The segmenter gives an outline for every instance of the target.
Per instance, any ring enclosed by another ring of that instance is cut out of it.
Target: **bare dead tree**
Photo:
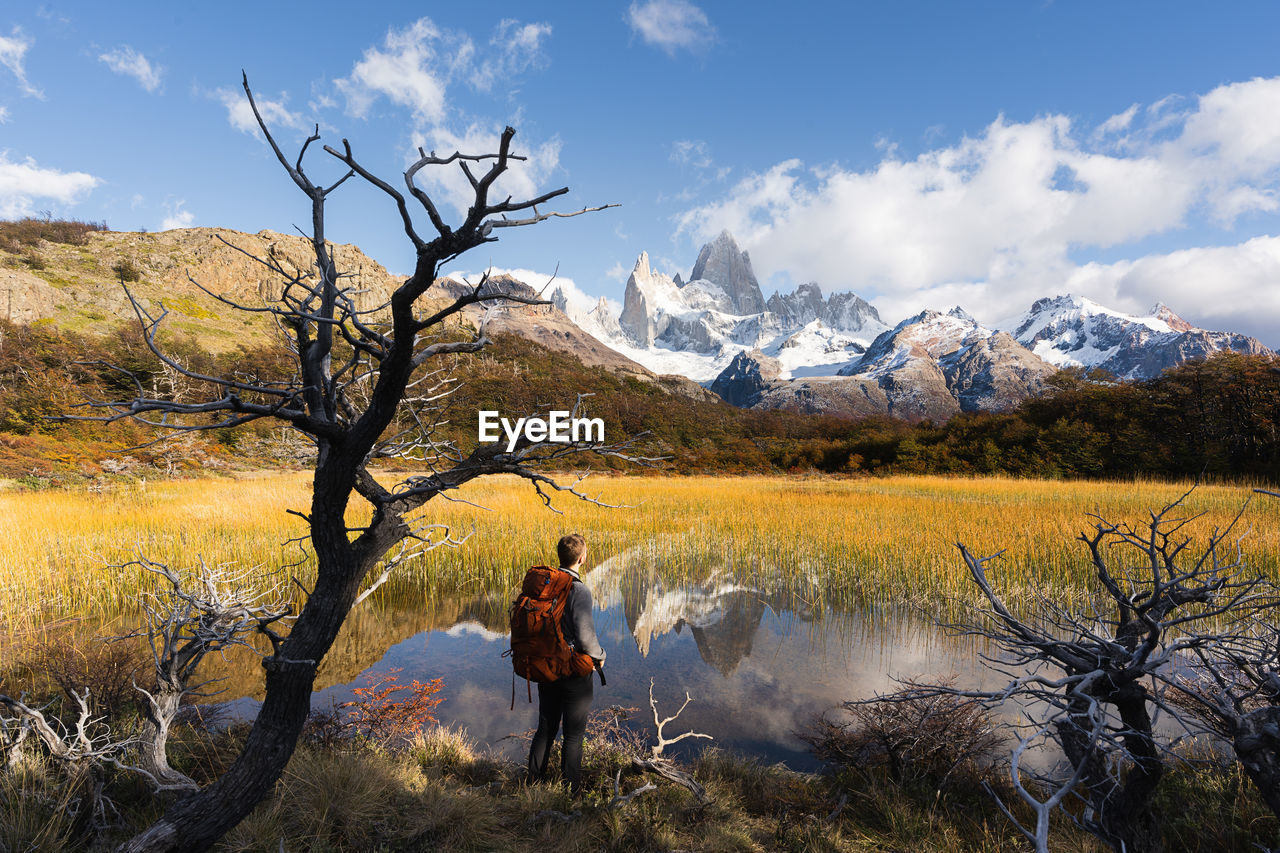
[[[650,747],[648,755],[632,755],[631,766],[635,769],[656,774],[686,788],[693,793],[700,803],[710,802],[704,786],[689,773],[679,768],[664,756],[665,748],[688,738],[712,739],[711,735],[690,730],[669,738],[664,732],[665,727],[678,719],[693,698],[686,692],[686,700],[675,713],[665,718],[661,717],[654,694],[654,683],[651,677],[649,697],[655,728],[655,741]],[[615,785],[615,799],[625,803],[632,795],[622,795],[620,787]]]
[[[285,639],[273,627],[290,617],[291,610],[283,582],[264,585],[253,568],[237,570],[229,566],[210,567],[201,561],[194,571],[185,573],[142,557],[130,563],[161,578],[164,586],[159,592],[146,594],[142,602],[147,621],[145,628],[129,636],[146,635],[153,656],[155,683],[151,690],[134,685],[144,698],[145,727],[138,743],[136,769],[149,778],[157,790],[192,791],[199,787],[193,780],[170,766],[167,755],[167,743],[170,730],[185,700],[205,695],[211,681],[193,682],[199,666],[208,655],[239,647],[258,653],[251,640],[256,636],[267,637],[274,651]]]
[[[243,305],[215,296],[234,308],[269,315],[288,338],[296,361],[296,373],[272,380],[202,374],[166,355],[157,338],[165,313],[152,314],[130,294],[150,351],[172,370],[210,392],[207,399],[158,397],[138,383],[131,398],[100,402],[102,420],[132,419],[172,433],[231,427],[267,418],[303,434],[316,448],[310,509],[302,514],[316,565],[316,581],[289,632],[262,661],[266,672],[265,698],[239,757],[223,776],[202,790],[175,802],[160,819],[120,848],[132,852],[205,850],[237,823],[270,791],[291,756],[307,714],[316,671],[371,572],[391,549],[407,539],[426,539],[409,516],[414,510],[480,476],[507,472],[529,481],[548,505],[556,492],[589,499],[576,482],[564,486],[543,471],[563,467],[586,452],[636,461],[632,440],[559,443],[522,440],[509,451],[503,444],[485,444],[466,454],[433,438],[430,405],[443,390],[432,372],[443,356],[476,352],[487,344],[483,324],[477,334],[465,338],[447,324],[469,305],[494,303],[545,304],[543,300],[487,288],[487,276],[444,305],[426,303],[443,264],[482,244],[495,241],[498,229],[534,225],[550,218],[577,216],[603,207],[560,213],[545,206],[568,191],[563,187],[523,201],[499,194],[494,185],[520,156],[512,151],[513,128],[503,130],[495,153],[438,155],[425,151],[404,173],[402,190],[372,173],[356,157],[349,142],[325,149],[346,171],[329,186],[313,182],[303,163],[320,136],[318,129],[304,142],[295,161],[286,157],[264,122],[245,77],[244,89],[264,137],[287,174],[310,201],[312,268],[290,270],[278,256],[251,257],[284,282],[279,299],[260,305]],[[325,204],[331,193],[355,176],[385,194],[398,210],[404,233],[416,252],[415,269],[382,306],[363,306],[347,275],[337,268],[325,232]],[[462,222],[450,226],[416,177],[425,169],[460,168],[474,195]],[[429,472],[388,486],[373,477],[368,464],[379,455],[417,453]],[[368,522],[352,529],[345,518],[352,499],[362,500],[372,509]],[[421,236],[410,206],[429,219],[432,235]]]
[[[114,808],[104,794],[103,765],[108,764],[120,765],[119,756],[131,746],[130,740],[118,741],[99,717],[93,717],[90,707],[89,690],[71,693],[77,708],[75,720],[64,727],[57,718],[46,717],[45,709],[26,705],[25,697],[13,698],[0,693],[0,725],[9,749],[9,766],[14,767],[21,762],[20,748],[29,735],[34,734],[35,739],[67,773],[60,798],[62,805],[71,818],[70,835],[80,839],[105,825],[107,813]]]
[[[1231,624],[1272,606],[1274,599],[1259,577],[1248,576],[1237,545],[1233,554],[1225,554],[1240,514],[1224,529],[1215,529],[1202,549],[1193,551],[1187,527],[1196,517],[1178,517],[1186,494],[1136,527],[1098,517],[1092,531],[1082,534],[1099,586],[1091,603],[1070,609],[1043,597],[1014,613],[988,579],[995,557],[976,557],[961,543],[960,554],[984,601],[977,613],[956,627],[963,633],[993,641],[1003,654],[984,657],[987,665],[1009,679],[1003,688],[984,692],[943,686],[909,688],[899,695],[903,701],[936,692],[975,699],[994,707],[1015,701],[1032,720],[1012,751],[1011,776],[1016,793],[1036,815],[1035,827],[1024,826],[997,796],[1000,807],[1039,851],[1048,851],[1049,817],[1071,803],[1070,818],[1115,849],[1138,853],[1162,849],[1152,799],[1164,773],[1174,740],[1157,737],[1154,719],[1162,713],[1184,734],[1204,730],[1169,696],[1193,656],[1219,643]],[[1069,769],[1065,774],[1031,770],[1026,763],[1033,748],[1049,743],[1061,749]]]
[[[1242,613],[1220,632],[1212,645],[1196,649],[1194,662],[1183,670],[1175,684],[1182,693],[1173,697],[1211,731],[1231,744],[1234,753],[1266,804],[1276,816],[1280,818],[1280,629],[1275,625],[1272,607],[1257,607]],[[1279,498],[1277,493],[1258,488],[1259,493]],[[1280,596],[1271,585],[1273,607]]]

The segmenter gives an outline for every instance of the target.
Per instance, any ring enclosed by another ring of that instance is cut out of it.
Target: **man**
[[[576,797],[581,791],[581,764],[584,735],[593,694],[593,674],[589,672],[582,676],[569,675],[554,681],[538,683],[539,718],[528,761],[528,780],[537,781],[544,779],[551,750],[558,730],[563,722],[562,777]],[[579,575],[586,561],[587,549],[584,537],[575,533],[562,537],[557,544],[559,567],[573,577],[571,592],[565,608],[562,624],[565,638],[577,652],[590,656],[596,668],[600,668],[606,656],[598,641],[593,622],[591,594]]]

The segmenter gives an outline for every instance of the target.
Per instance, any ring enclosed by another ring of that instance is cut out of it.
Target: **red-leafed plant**
[[[436,695],[442,687],[442,679],[433,679],[425,683],[415,679],[410,683],[403,683],[398,679],[403,668],[394,668],[378,675],[365,675],[365,686],[354,688],[356,699],[337,705],[338,709],[347,712],[341,726],[351,733],[384,744],[403,742],[438,720],[432,712],[445,698]]]

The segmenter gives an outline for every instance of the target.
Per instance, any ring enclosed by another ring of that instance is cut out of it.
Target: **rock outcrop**
[[[766,389],[780,378],[782,372],[779,362],[758,350],[741,351],[711,385],[711,390],[727,402],[738,407],[751,407],[757,402]]]
[[[761,313],[766,310],[765,301],[752,268],[748,254],[740,249],[729,231],[723,231],[716,239],[702,247],[693,268],[690,283],[703,280],[719,286],[729,298],[731,313],[741,316]]]
[[[947,387],[963,411],[1000,411],[1012,408],[1023,400],[1044,392],[1046,379],[1058,369],[1032,353],[1005,332],[998,332],[957,351],[943,362],[943,372]]]
[[[24,323],[46,318],[80,329],[108,331],[121,321],[135,321],[134,313],[114,267],[126,261],[140,273],[137,280],[128,282],[130,292],[154,317],[166,312],[166,328],[193,335],[214,352],[235,348],[245,340],[245,333],[268,335],[274,327],[268,315],[239,313],[214,297],[256,308],[278,297],[284,285],[280,276],[253,257],[274,262],[290,276],[313,277],[313,259],[308,241],[300,236],[267,231],[251,234],[216,228],[187,228],[156,233],[89,232],[86,246],[45,243],[33,250],[42,267],[31,272],[4,270],[0,275],[0,307],[8,310],[10,319]],[[331,251],[358,308],[376,315],[400,280],[353,245],[332,244]]]

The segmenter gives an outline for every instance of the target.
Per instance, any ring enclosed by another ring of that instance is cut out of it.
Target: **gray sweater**
[[[574,579],[564,614],[563,628],[566,638],[577,651],[587,654],[601,664],[607,655],[600,645],[595,631],[593,619],[593,606],[591,593],[575,570],[561,566],[561,570],[568,572]]]

